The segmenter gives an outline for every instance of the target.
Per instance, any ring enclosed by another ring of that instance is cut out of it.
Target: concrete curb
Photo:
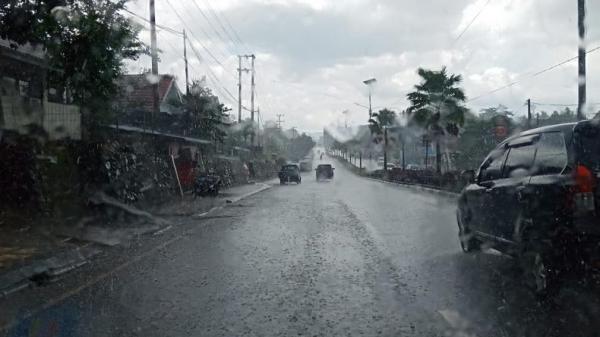
[[[271,188],[273,186],[263,183],[255,183],[255,185],[262,185],[258,189],[247,193],[237,197],[228,199],[226,199],[232,203],[235,203],[241,200],[251,196],[255,194],[259,193]]]
[[[64,251],[45,259],[33,262],[33,263],[0,275],[0,299],[23,289],[48,281],[53,281],[62,275],[67,273],[88,263],[91,258],[101,252],[98,248],[87,246]]]
[[[403,188],[410,189],[422,192],[426,192],[430,193],[437,194],[452,198],[456,198],[461,194],[454,192],[446,191],[433,188],[426,187],[419,185],[399,183],[399,182],[388,181],[374,178],[361,176],[366,179],[379,182],[388,184]]]

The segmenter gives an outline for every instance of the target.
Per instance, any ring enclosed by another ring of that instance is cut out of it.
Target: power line
[[[212,7],[208,1],[204,0],[205,5],[206,4],[209,11],[215,19],[217,23],[225,34],[236,48],[241,49],[236,44],[234,40],[225,27]],[[195,2],[196,4],[196,0],[192,0]]]
[[[226,97],[221,90],[222,87],[225,91],[231,98],[236,105],[237,103],[237,99],[225,88],[209,66],[207,64],[206,68],[208,72],[207,71],[208,78],[212,83],[213,81],[214,89],[216,90],[224,97]],[[200,63],[205,63],[196,48],[191,44],[190,43],[190,48]]]
[[[183,33],[172,28],[163,25],[155,24],[155,26],[163,30],[176,35],[183,35]],[[150,20],[147,19],[141,15],[140,15],[125,8],[123,8],[124,11],[137,18],[147,23],[150,23]],[[146,29],[150,29],[148,27],[144,26],[142,26]]]
[[[453,42],[452,44],[454,45],[464,34],[476,20],[484,10],[490,2],[492,0],[488,0],[482,7],[479,11],[472,19],[469,23],[463,30],[456,38]]]
[[[506,85],[499,87],[488,92],[477,96],[466,101],[471,102],[494,93],[502,90],[521,82],[527,78],[522,78],[524,79],[516,80]],[[538,76],[542,74],[579,58],[577,56],[568,59],[539,71],[532,74],[529,78],[533,78]],[[592,53],[600,49],[600,46],[599,46],[587,51],[586,54]],[[527,74],[522,75],[517,77],[521,77]]]
[[[535,105],[546,106],[552,106],[563,107],[578,106],[578,103],[572,104],[553,103],[547,103],[533,102],[531,103]],[[600,105],[600,103],[586,103],[586,105]]]
[[[229,27],[237,41],[248,50],[248,46],[244,43],[235,29],[231,24],[227,17],[222,12],[221,15],[227,26]],[[212,8],[209,1],[207,0],[205,0],[209,8]]]
[[[226,44],[224,38],[214,26],[211,22],[208,17],[198,4],[196,0],[193,0],[192,2],[200,13],[204,18],[211,28],[212,30],[223,43]],[[228,52],[234,55],[237,53],[234,50],[233,52],[227,48]]]
[[[220,45],[218,42],[216,43],[213,42],[213,38],[208,33],[202,26],[198,25],[198,27],[204,36],[207,40],[212,42],[216,45]],[[230,51],[223,48],[222,50],[220,49],[218,50],[219,56],[227,60],[228,56],[226,55],[230,53]],[[195,20],[194,16],[192,15],[190,11],[186,9],[184,5],[182,3],[182,6],[184,6],[184,10],[192,20],[192,21]],[[215,50],[217,49],[212,49]]]
[[[196,37],[193,33],[193,30],[188,26],[172,4],[169,0],[165,0],[182,23],[188,30],[192,38],[194,38],[200,45],[213,61],[223,68],[223,70],[229,72],[235,79],[235,75],[229,71],[229,69],[224,66],[220,60],[216,58],[214,54],[203,44]],[[189,45],[193,46],[193,43]]]

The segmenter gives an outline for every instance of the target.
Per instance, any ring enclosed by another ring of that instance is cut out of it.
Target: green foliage
[[[182,122],[184,134],[201,138],[209,139],[216,142],[223,142],[226,135],[224,128],[224,122],[227,116],[228,109],[224,106],[212,92],[209,88],[203,87],[202,83],[198,81],[194,81],[190,87],[190,93],[183,96],[183,106]]]
[[[24,44],[28,42],[34,44],[41,44],[45,45],[55,32],[60,30],[59,24],[52,14],[53,8],[59,8],[67,4],[67,0],[30,0],[26,1],[20,0],[3,0],[0,10],[0,38],[9,40],[14,47]]]
[[[376,113],[373,113],[371,118],[369,120],[369,127],[371,134],[378,135],[382,135],[385,127],[393,126],[396,122],[396,113],[388,109],[383,109]]]
[[[436,148],[436,172],[441,175],[441,154],[440,137],[447,135],[458,136],[460,128],[464,125],[466,109],[463,105],[466,99],[464,91],[458,86],[462,80],[461,75],[448,74],[444,66],[440,71],[436,71],[419,68],[417,72],[422,80],[420,84],[415,85],[416,91],[409,93],[407,97],[411,104],[407,111],[412,123],[426,130],[431,138],[435,140]]]
[[[288,158],[293,161],[298,161],[305,157],[309,152],[316,144],[311,137],[303,133],[300,136],[293,138],[289,141],[288,150]]]
[[[441,71],[436,71],[419,68],[417,72],[422,79],[421,83],[415,86],[416,91],[410,93],[406,96],[412,105],[406,110],[413,122],[417,125],[431,132],[433,136],[438,136],[448,134],[455,136],[459,134],[459,129],[464,123],[465,114],[467,109],[462,105],[466,99],[464,91],[458,86],[462,80],[461,75],[447,74],[446,67],[442,67]]]
[[[513,111],[508,110],[506,106],[500,104],[496,107],[491,107],[482,109],[479,115],[479,117],[485,120],[488,120],[493,118],[497,116],[504,116],[508,118],[512,118],[514,115]]]

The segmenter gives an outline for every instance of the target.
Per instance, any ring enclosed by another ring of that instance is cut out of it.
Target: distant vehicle
[[[295,183],[300,184],[301,182],[300,167],[296,164],[285,164],[287,165],[283,165],[278,175],[280,180],[280,184],[284,184],[292,182],[297,182]]]
[[[600,267],[600,252],[598,245],[600,234],[598,219],[600,208],[600,126],[589,121],[583,121],[540,128],[526,131],[501,143],[484,161],[476,174],[472,171],[467,172],[471,182],[463,191],[459,199],[457,217],[461,247],[466,252],[479,250],[483,245],[492,246],[504,253],[518,257],[525,270],[526,280],[538,294],[544,294],[556,287],[559,274],[567,269],[582,265],[586,270]]]
[[[312,161],[310,160],[304,160],[300,162],[300,171],[303,172],[308,172],[312,170]]]
[[[333,179],[334,175],[334,172],[335,168],[333,168],[331,164],[319,164],[315,170],[316,172],[316,180],[319,181],[325,179]]]

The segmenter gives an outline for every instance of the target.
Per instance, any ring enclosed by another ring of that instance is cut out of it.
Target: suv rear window
[[[558,174],[562,172],[567,165],[568,159],[564,136],[562,132],[551,132],[547,133],[543,133],[540,138],[537,144],[537,152],[533,170],[535,175],[539,175]]]
[[[591,124],[585,124],[576,128],[575,132],[577,151],[578,160],[582,163],[595,171],[600,171],[600,126]]]
[[[510,149],[503,173],[503,178],[519,177],[530,176],[536,149],[534,144],[530,143],[523,143],[527,145],[518,144],[518,146],[512,147]]]

